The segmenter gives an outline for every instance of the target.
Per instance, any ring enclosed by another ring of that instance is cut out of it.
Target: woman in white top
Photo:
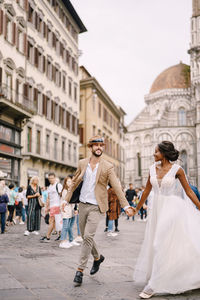
[[[69,177],[66,177],[63,184],[63,188],[61,194],[61,212],[63,220],[63,225],[61,235],[61,242],[59,246],[61,248],[69,248],[73,246],[79,246],[80,244],[74,241],[73,234],[73,227],[75,220],[75,216],[77,213],[76,209],[75,204],[71,204],[66,201],[66,197],[68,189],[71,184],[72,180],[71,176],[67,176]],[[69,241],[67,241],[67,233],[69,236]]]

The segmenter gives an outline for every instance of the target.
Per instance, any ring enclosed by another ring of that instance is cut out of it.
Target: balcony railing
[[[35,103],[26,97],[22,94],[13,89],[9,86],[5,84],[1,84],[0,87],[0,98],[3,98],[14,104],[24,110],[32,114],[35,114],[37,111],[37,107]]]

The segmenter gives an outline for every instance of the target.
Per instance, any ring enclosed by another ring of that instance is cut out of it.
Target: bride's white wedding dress
[[[134,281],[146,284],[145,291],[156,293],[168,293],[175,294],[194,289],[200,288],[200,212],[186,195],[181,185],[179,180],[175,178],[177,172],[180,166],[174,163],[171,168],[161,181],[158,180],[156,174],[156,163],[150,169],[150,179],[154,194],[152,198],[148,212],[148,218],[143,245],[134,272]]]

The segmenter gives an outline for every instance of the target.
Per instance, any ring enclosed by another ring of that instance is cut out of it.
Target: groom
[[[101,157],[102,156],[105,144],[103,138],[100,136],[94,136],[89,140],[88,147],[90,148],[91,154],[90,158],[87,158],[79,161],[79,164],[71,185],[68,191],[66,198],[67,202],[69,202],[73,193],[83,180],[81,191],[80,190],[79,219],[80,229],[83,240],[80,257],[79,266],[75,275],[74,282],[74,286],[79,286],[82,284],[83,272],[86,267],[90,253],[93,255],[94,259],[93,265],[90,274],[92,275],[98,272],[100,265],[104,260],[104,256],[100,254],[94,239],[98,224],[102,215],[108,210],[108,199],[107,186],[109,182],[118,196],[122,209],[123,207],[129,217],[133,215],[133,210],[129,205],[121,188],[118,180],[115,174],[113,165]]]

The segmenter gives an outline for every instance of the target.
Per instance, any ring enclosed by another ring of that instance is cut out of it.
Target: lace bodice
[[[159,194],[160,193],[167,196],[172,195],[176,195],[180,197],[183,197],[183,189],[181,185],[180,184],[179,180],[175,177],[177,172],[179,168],[182,168],[179,165],[175,164],[173,164],[171,168],[164,176],[161,180],[157,178],[156,169],[156,164],[153,164],[150,168],[150,181],[152,185],[153,190],[155,194]]]

